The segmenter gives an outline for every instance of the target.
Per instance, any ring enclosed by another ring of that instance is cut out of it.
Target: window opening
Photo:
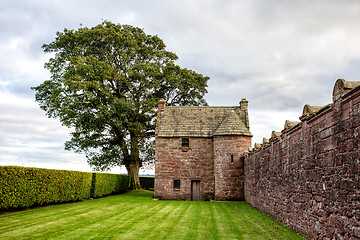
[[[180,180],[174,180],[174,188],[176,189],[180,189]]]
[[[182,138],[182,147],[189,147],[189,138]]]
[[[234,157],[235,156],[231,155],[231,163],[235,162],[234,161]]]

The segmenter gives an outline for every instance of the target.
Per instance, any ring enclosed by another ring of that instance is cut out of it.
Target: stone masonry
[[[239,159],[241,154],[247,152],[251,144],[251,135],[249,128],[247,102],[244,98],[239,106],[229,107],[209,107],[205,106],[183,107],[167,106],[164,100],[159,101],[156,132],[155,181],[155,198],[175,200],[240,200],[244,199],[243,159]]]
[[[360,239],[360,156],[359,152],[360,118],[360,82],[351,82],[340,79],[335,83],[333,94],[333,103],[325,106],[304,106],[303,114],[300,118],[300,122],[287,122],[284,129],[281,133],[273,132],[272,136],[269,141],[257,146],[258,148],[251,151],[245,159],[245,200],[257,209],[296,231],[309,239]]]
[[[254,207],[304,236],[310,239],[360,239],[360,156],[359,152],[360,118],[360,82],[338,79],[335,84],[333,92],[333,103],[325,106],[315,106],[305,105],[299,121],[285,121],[284,129],[280,132],[273,131],[269,140],[264,137],[263,144],[255,143],[255,147],[247,154],[247,150],[251,143],[246,100],[242,100],[239,107],[165,107],[165,101],[159,101],[156,136],[155,197],[161,199],[188,200],[240,200],[244,199]]]
[[[233,136],[215,136],[213,142],[214,140],[214,152],[215,186],[215,195],[217,199],[236,200],[240,199],[243,200],[244,198],[244,184],[243,186],[244,178],[244,168],[243,164],[244,159],[239,156],[244,153],[248,151],[248,146],[251,146],[251,137]],[[233,161],[231,164],[231,154],[233,157]]]
[[[200,184],[201,184],[200,188],[202,192],[201,196],[201,200],[209,200],[214,198],[214,175],[213,152],[213,143],[211,138],[191,138],[189,144],[191,146],[191,150],[183,151],[181,144],[181,138],[158,138],[156,144],[156,158],[155,197],[157,198],[175,200],[191,200],[191,180],[201,180]],[[174,180],[180,180],[180,188],[173,188]]]

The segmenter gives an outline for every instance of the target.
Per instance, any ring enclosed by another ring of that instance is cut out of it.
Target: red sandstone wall
[[[281,140],[270,139],[270,143],[263,146],[261,150],[251,152],[245,160],[245,200],[256,208],[307,237],[311,239],[360,239],[360,162],[359,158],[360,112],[360,88],[357,87],[330,106],[311,117],[303,119],[299,125],[287,131],[283,131]]]
[[[215,136],[214,139],[214,157],[215,179],[215,200],[244,200],[244,196],[243,161],[240,157],[240,155],[248,151],[248,149],[251,145],[251,137],[237,136]],[[231,155],[233,155],[233,162],[231,162]]]
[[[201,200],[209,200],[214,198],[214,174],[213,151],[213,140],[210,138],[189,138],[189,147],[186,152],[181,146],[181,138],[164,138],[158,137],[156,141],[155,186],[155,198],[174,200],[191,200],[191,180],[200,180],[200,192]],[[180,189],[174,189],[173,182],[175,180],[181,180],[181,184]]]

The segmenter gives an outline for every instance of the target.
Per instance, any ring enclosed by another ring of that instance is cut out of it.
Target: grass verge
[[[151,201],[153,192],[142,190],[128,192],[121,195],[116,195],[98,199],[27,210],[0,215],[0,239],[192,239],[227,239],[304,239],[291,230],[283,226],[254,209],[244,202],[196,202],[174,201]]]

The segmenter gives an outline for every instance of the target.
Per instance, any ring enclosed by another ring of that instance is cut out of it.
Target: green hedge
[[[116,193],[129,189],[130,185],[130,176],[126,175],[115,174],[101,173],[93,173],[93,183],[91,191],[91,196],[94,197],[99,197],[113,193]]]
[[[92,181],[92,173],[62,170],[55,170],[35,168],[29,168],[14,166],[0,166],[0,210],[12,208],[27,207],[35,205],[41,205],[51,203],[65,202],[83,199],[89,197]]]
[[[154,188],[154,177],[140,177],[140,183],[143,189],[145,189],[149,190],[149,189],[153,190]]]

